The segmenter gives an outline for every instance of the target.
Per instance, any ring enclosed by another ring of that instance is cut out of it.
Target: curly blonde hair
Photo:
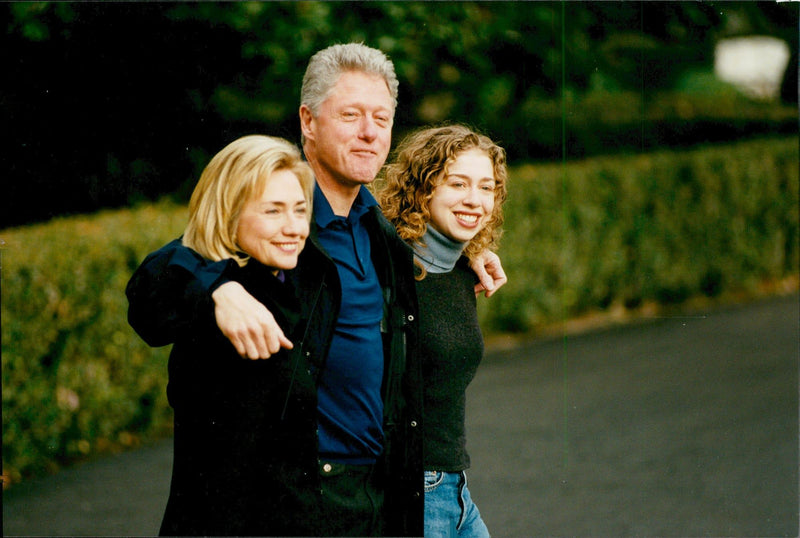
[[[445,126],[424,128],[409,135],[398,144],[391,164],[385,166],[380,179],[375,186],[376,196],[387,219],[394,224],[400,237],[412,246],[425,246],[422,239],[431,217],[429,205],[434,189],[442,183],[447,174],[448,167],[464,151],[475,149],[485,152],[492,162],[496,184],[494,192],[495,202],[491,217],[482,230],[469,242],[464,251],[464,255],[471,260],[486,249],[496,250],[502,231],[503,216],[502,207],[507,195],[507,163],[504,149],[485,136],[463,125],[449,125]]]

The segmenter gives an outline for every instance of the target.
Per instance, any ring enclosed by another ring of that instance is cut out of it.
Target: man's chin
[[[369,158],[356,159],[350,160],[349,173],[349,177],[359,184],[368,184],[374,181],[386,159],[379,159],[374,155]]]
[[[354,184],[363,185],[368,185],[372,183],[375,179],[379,170],[369,170],[358,170],[354,171],[350,174],[349,178]]]

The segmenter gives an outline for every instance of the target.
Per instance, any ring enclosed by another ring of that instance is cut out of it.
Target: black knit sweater
[[[468,266],[466,259],[462,257],[452,271],[447,273],[428,273],[416,286],[419,304],[419,343],[423,366],[424,392],[424,470],[455,472],[468,468],[470,462],[466,447],[465,422],[466,388],[473,378],[483,355],[483,340],[477,317],[474,285],[477,281],[475,274]]]

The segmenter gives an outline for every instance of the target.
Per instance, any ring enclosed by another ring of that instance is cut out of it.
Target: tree
[[[747,31],[785,35],[796,52],[797,7],[766,3],[696,2],[343,2],[21,3],[0,5],[7,24],[0,55],[9,69],[2,99],[8,131],[16,145],[6,170],[10,188],[0,200],[0,227],[49,218],[53,215],[125,204],[177,191],[185,199],[210,156],[237,136],[256,132],[274,134],[298,142],[297,110],[302,73],[311,54],[335,42],[361,41],[384,50],[394,61],[400,82],[400,103],[395,122],[396,139],[413,126],[444,121],[466,122],[503,143],[513,160],[561,158],[564,122],[589,114],[592,126],[574,136],[590,136],[607,121],[581,101],[588,95],[612,96],[616,93],[668,90],[687,68],[711,65],[713,45],[718,36]],[[565,148],[575,156],[595,149],[579,140]],[[600,111],[614,107],[610,98]]]

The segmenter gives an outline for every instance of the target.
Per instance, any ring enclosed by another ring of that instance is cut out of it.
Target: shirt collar
[[[335,215],[327,199],[317,183],[315,184],[313,204],[313,211],[316,224],[321,228],[325,228],[332,222],[340,218]],[[362,216],[368,212],[370,207],[378,205],[377,201],[365,186],[361,186],[358,194],[350,210],[347,220],[355,224]]]

